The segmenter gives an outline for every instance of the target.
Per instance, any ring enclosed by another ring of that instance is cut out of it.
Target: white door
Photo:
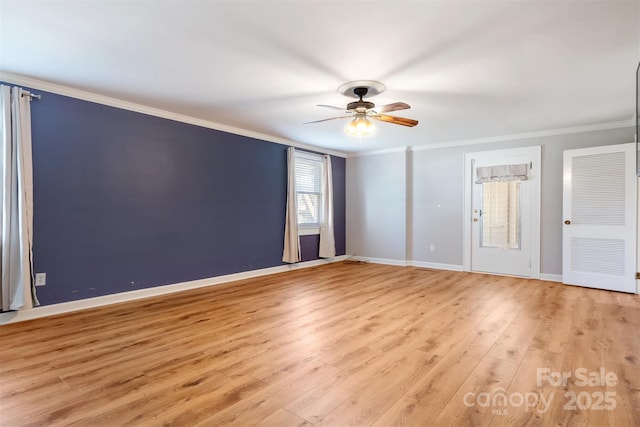
[[[564,151],[563,210],[563,283],[610,290],[635,293],[636,227],[636,187],[635,164],[635,143]]]
[[[470,153],[465,156],[467,191],[467,222],[470,236],[468,270],[482,272],[539,278],[539,211],[540,147],[526,147],[526,148]]]

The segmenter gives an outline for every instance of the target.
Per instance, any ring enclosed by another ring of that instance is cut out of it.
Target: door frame
[[[464,189],[463,212],[463,271],[471,271],[472,235],[472,199],[474,180],[474,171],[473,160],[488,156],[529,156],[531,163],[530,175],[528,181],[531,185],[531,201],[530,205],[531,211],[530,251],[531,261],[531,272],[529,278],[540,279],[540,251],[541,231],[540,227],[541,207],[541,159],[542,145],[524,147],[464,153]]]

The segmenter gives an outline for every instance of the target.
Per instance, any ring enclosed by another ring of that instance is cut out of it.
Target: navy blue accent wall
[[[302,262],[314,260],[319,258],[319,234],[314,234],[310,235],[304,235],[300,236],[300,253]]]
[[[336,251],[336,255],[346,255],[346,223],[345,219],[346,203],[346,193],[345,189],[346,175],[346,158],[331,156],[333,188],[334,195],[333,199],[334,205],[334,228]]]
[[[41,101],[32,101],[32,121],[34,176],[34,271],[47,273],[47,285],[36,290],[43,305],[281,265],[286,197],[286,146],[35,90],[43,95]],[[344,187],[345,159],[333,158],[337,255],[345,254]],[[317,246],[304,244],[303,255],[305,260],[317,258]]]

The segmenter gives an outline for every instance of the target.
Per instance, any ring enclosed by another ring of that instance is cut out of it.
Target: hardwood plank
[[[256,425],[259,427],[310,427],[313,425],[297,416],[296,416],[284,409],[280,409],[274,413],[261,421]]]
[[[337,369],[317,361],[313,361],[280,381],[270,385],[233,405],[203,420],[195,425],[254,425],[265,419],[284,406],[295,396],[303,394],[337,373]],[[180,411],[179,407],[175,410]]]
[[[313,424],[317,423],[322,420],[325,416],[351,397],[353,393],[351,388],[343,386],[350,375],[344,372],[339,373],[325,380],[312,389],[286,404],[285,409],[303,418]]]
[[[617,374],[618,382],[615,386],[606,388],[616,395],[613,397],[616,406],[615,410],[607,411],[607,424],[611,426],[636,426],[640,425],[640,368],[624,365],[608,364],[607,368]]]
[[[631,307],[606,304],[600,306],[604,315],[602,329],[602,338],[605,342],[606,360],[615,363],[636,367],[640,367],[640,354],[636,344],[640,338],[640,309]]]
[[[538,310],[531,310],[529,305],[522,304],[520,311],[504,330],[490,350],[488,356],[519,364],[522,360],[527,350],[531,344],[542,322]],[[522,298],[531,301],[537,293],[535,282],[529,283],[527,288],[517,294]]]
[[[504,394],[506,399],[490,406],[493,417],[488,425],[495,426],[501,426],[548,425],[555,424],[555,420],[551,419],[553,404],[560,401],[559,393],[566,388],[553,386],[547,381],[542,381],[538,387],[538,369],[547,369],[551,372],[562,372],[562,354],[536,349],[530,349],[525,355],[509,386]]]
[[[449,424],[454,425],[489,425],[499,407],[489,405],[485,406],[485,395],[491,399],[502,390],[507,389],[517,370],[519,364],[487,356],[478,365],[467,379],[453,396],[449,402],[434,420],[432,424],[436,426]]]
[[[637,351],[640,346],[640,300],[637,296],[509,277],[385,265],[337,263],[20,323],[0,326],[0,426],[132,425],[377,425],[640,425],[640,365]],[[463,398],[469,393],[498,393],[503,388],[508,395],[517,393],[556,394],[549,408],[543,413],[541,404],[527,411],[520,407],[466,406]],[[614,387],[580,385],[574,376],[565,386],[536,385],[538,368],[571,371],[581,368],[612,371],[620,378]],[[566,392],[615,392],[616,409],[607,411],[565,410]]]
[[[348,376],[345,381],[334,383],[333,387],[327,390],[328,394],[324,397],[317,395],[317,400],[310,408],[300,407],[291,410],[302,417],[312,420],[319,426],[346,425],[371,425],[388,408],[394,403],[398,395],[401,395],[424,376],[437,362],[437,357],[432,354],[416,351],[381,352],[379,357],[374,362],[355,373]],[[324,408],[336,407],[330,412],[325,414],[317,412],[319,401]],[[343,402],[336,405],[338,399]],[[312,407],[316,412],[310,413]]]
[[[513,299],[496,307],[480,323],[472,323],[473,327],[466,330],[468,335],[440,359],[437,364],[418,381],[390,408],[390,412],[383,417],[383,421],[392,425],[398,425],[402,423],[427,425],[435,421],[438,414],[452,399],[471,374],[482,361],[489,350],[506,326],[518,312],[519,302]]]

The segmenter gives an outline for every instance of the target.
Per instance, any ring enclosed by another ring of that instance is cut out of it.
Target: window
[[[504,181],[502,182],[486,182],[482,183],[482,202],[481,215],[482,219],[480,224],[481,242],[481,247],[490,247],[506,249],[520,249],[521,238],[520,233],[520,181]]]
[[[297,218],[299,230],[299,234],[318,234],[319,230],[322,212],[322,188],[323,160],[322,156],[314,154],[296,151],[295,158],[295,169],[297,204]]]

